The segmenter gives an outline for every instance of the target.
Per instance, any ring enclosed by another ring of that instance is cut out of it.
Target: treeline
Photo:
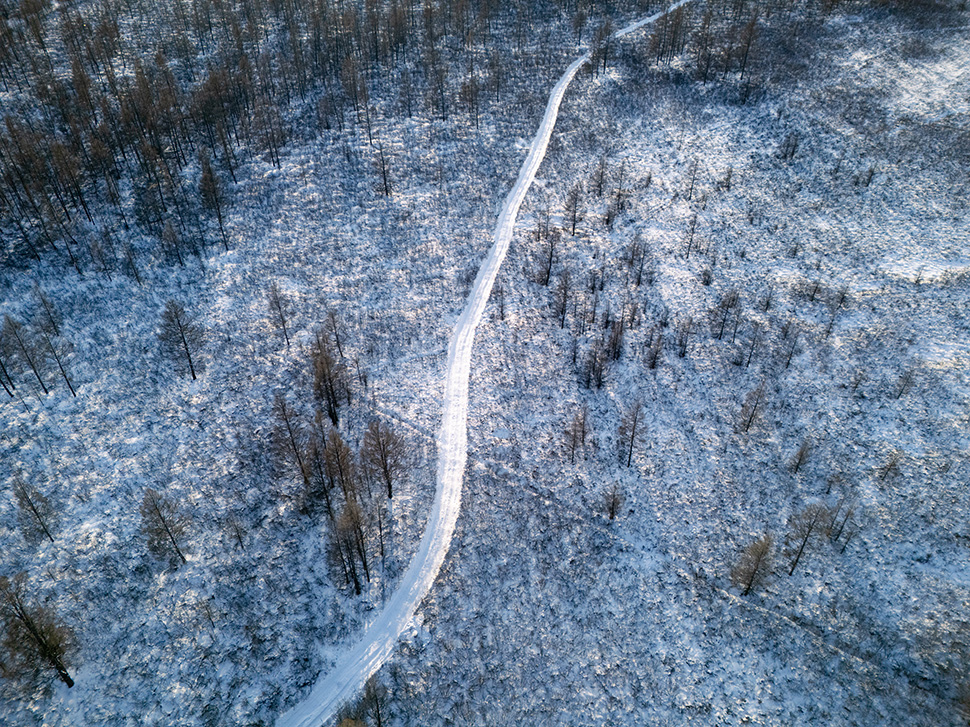
[[[182,264],[210,244],[217,225],[221,244],[229,245],[224,226],[225,182],[234,181],[239,163],[257,153],[279,168],[282,149],[295,129],[316,128],[341,132],[351,125],[364,126],[371,143],[376,112],[410,114],[421,111],[443,117],[460,110],[477,118],[484,94],[501,91],[506,59],[486,51],[496,22],[514,23],[520,38],[537,19],[559,12],[553,3],[504,6],[490,0],[463,2],[275,0],[271,2],[202,0],[168,3],[103,1],[56,6],[47,0],[0,0],[0,85],[4,108],[0,134],[0,220],[5,264],[22,266],[48,255],[60,256],[79,272],[138,269],[126,232],[135,224],[158,242],[151,254]],[[391,193],[385,169],[384,190]]]
[[[234,181],[239,163],[255,153],[280,167],[282,149],[295,132],[364,127],[380,164],[384,194],[391,192],[381,140],[374,134],[375,113],[445,117],[461,112],[476,124],[485,106],[509,93],[508,78],[529,38],[542,23],[568,18],[576,38],[593,43],[597,63],[606,66],[613,52],[608,35],[618,4],[572,0],[503,4],[490,0],[449,2],[429,0],[287,0],[224,2],[220,0],[181,0],[171,3],[107,0],[56,6],[48,0],[0,0],[0,91],[4,100],[0,137],[0,227],[5,265],[25,266],[45,255],[59,256],[79,272],[122,269],[135,276],[137,254],[124,234],[134,223],[157,243],[147,253],[181,264],[213,243],[229,246],[224,224],[225,182]],[[746,0],[723,0],[678,9],[661,19],[639,52],[654,63],[669,64],[677,55],[690,53],[698,77],[706,81],[718,72],[745,75],[765,16],[793,12],[796,2],[753,3]]]
[[[785,66],[785,54],[798,55],[807,51],[794,49],[797,39],[811,38],[811,25],[814,16],[831,14],[846,6],[860,11],[867,5],[920,17],[939,16],[954,9],[943,0],[876,0],[870,3],[850,2],[846,0],[821,0],[817,2],[802,2],[795,0],[761,3],[751,3],[744,0],[724,0],[720,2],[690,3],[662,16],[654,25],[647,45],[629,46],[629,51],[643,68],[653,66],[667,68],[676,65],[703,83],[734,77],[742,84],[742,102],[746,100],[756,82],[764,81],[763,75],[779,75],[778,65]],[[601,52],[604,66],[608,47]]]
[[[366,132],[385,195],[392,193],[383,145],[376,128],[380,116],[424,114],[439,119],[462,113],[474,125],[490,104],[513,95],[510,80],[538,26],[568,17],[570,29],[562,43],[590,42],[605,68],[612,52],[608,35],[617,4],[562,0],[537,3],[458,2],[403,0],[274,0],[270,2],[197,0],[163,3],[109,0],[55,6],[47,0],[0,0],[0,90],[4,100],[0,131],[0,226],[5,264],[23,266],[53,254],[81,273],[91,270],[108,274],[117,268],[137,278],[139,254],[180,264],[212,244],[230,245],[224,223],[228,183],[235,181],[239,163],[256,154],[279,168],[283,148],[295,134]],[[757,18],[771,7],[740,0],[705,3],[706,10],[683,8],[662,19],[647,45],[657,61],[668,62],[692,38],[699,56],[714,58],[717,43],[726,43],[725,57],[743,72],[757,29]],[[131,226],[150,234],[154,249],[131,249]]]

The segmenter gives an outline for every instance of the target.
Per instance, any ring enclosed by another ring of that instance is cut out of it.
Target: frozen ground
[[[956,701],[969,655],[963,645],[970,597],[967,560],[968,382],[966,178],[967,31],[922,31],[918,56],[895,20],[868,16],[831,21],[790,94],[765,83],[754,101],[740,106],[731,89],[661,83],[662,74],[644,73],[632,46],[611,74],[577,84],[566,98],[552,151],[540,175],[502,277],[504,316],[495,300],[473,365],[468,486],[455,541],[420,626],[385,675],[402,724],[741,724],[962,725]],[[629,333],[600,390],[582,387],[582,363],[601,331],[579,333],[578,311],[591,309],[594,298],[615,317],[637,300],[643,320]],[[792,577],[784,541],[789,517],[811,502],[855,504],[852,539],[815,539]],[[532,233],[545,208],[563,225],[566,190],[578,181],[586,185],[586,214],[575,237],[565,233],[549,287],[534,283],[548,249]],[[768,529],[778,542],[773,578],[757,593],[741,598],[728,577],[743,547]],[[646,404],[647,428],[630,469],[618,465],[616,438],[621,415],[637,397]],[[629,209],[608,230],[602,220],[609,202],[588,192],[601,156],[607,157],[613,186],[631,190]],[[584,404],[589,407],[593,443],[570,465],[564,430]],[[635,240],[648,245],[648,284],[634,285],[627,256]],[[924,99],[934,111],[916,116],[914,66],[941,80]],[[738,429],[748,395],[765,381],[766,404],[747,433]],[[718,340],[719,303],[734,288],[742,305]],[[605,518],[604,494],[615,482],[625,494],[625,505],[615,522]],[[569,270],[570,302],[565,331],[555,317],[562,271]],[[649,335],[656,326],[665,340],[656,370],[645,364]],[[806,465],[793,473],[790,460],[806,438],[813,444]],[[691,317],[686,357],[678,356],[677,331]],[[798,135],[799,151],[787,162],[779,152],[789,135]],[[685,199],[694,159],[700,167],[692,201]],[[688,228],[697,214],[696,247],[687,259]],[[869,48],[867,66],[853,60],[859,47]]]
[[[545,155],[565,92],[578,70],[591,61],[588,52],[572,63],[553,88],[540,124],[515,183],[503,203],[493,234],[494,243],[477,274],[462,314],[458,320],[450,342],[442,405],[441,424],[437,440],[438,468],[436,496],[421,544],[392,596],[377,619],[367,625],[360,641],[337,662],[332,671],[321,677],[305,700],[281,717],[276,725],[308,727],[328,720],[342,707],[362,692],[367,681],[386,661],[401,634],[406,630],[418,607],[431,588],[447,553],[459,513],[467,451],[467,420],[469,369],[475,333],[512,238],[518,212]],[[662,14],[658,13],[633,23],[615,34],[618,39],[655,22]],[[668,10],[684,5],[689,0],[682,0]]]
[[[380,676],[391,724],[960,724],[955,703],[967,672],[968,429],[966,145],[967,23],[943,30],[882,12],[809,17],[790,38],[790,52],[753,65],[753,78],[698,85],[681,59],[658,71],[643,40],[620,43],[606,73],[579,76],[571,87],[478,334],[470,365],[469,452],[461,514],[440,577]],[[39,599],[51,604],[80,635],[76,688],[22,697],[4,687],[1,719],[9,724],[267,725],[299,700],[357,638],[402,577],[426,527],[434,490],[434,446],[450,336],[553,80],[546,66],[517,68],[517,106],[484,115],[478,130],[461,120],[399,119],[381,129],[396,168],[394,196],[379,195],[365,138],[331,133],[291,150],[279,171],[253,159],[241,173],[230,225],[232,249],[186,266],[147,268],[142,287],[125,275],[75,277],[58,268],[35,273],[64,314],[79,399],[57,384],[48,398],[22,384],[24,399],[3,404],[0,428],[7,482],[16,470],[50,496],[61,512],[54,543],[23,541],[11,497],[0,500],[5,573],[26,569]],[[271,454],[272,398],[280,390],[309,417],[313,409],[305,347],[332,307],[344,332],[347,358],[366,374],[340,426],[354,446],[374,412],[400,427],[419,450],[416,465],[392,504],[389,555],[359,600],[329,572],[322,522],[298,512],[296,480]],[[137,508],[147,486],[160,488],[192,514],[187,565],[174,569],[146,553]],[[198,315],[207,332],[201,380],[193,383],[158,352],[154,329],[164,302],[174,296]],[[789,517],[810,502],[856,507],[840,539],[814,538],[793,577],[783,547]],[[742,548],[767,529],[777,536],[775,568],[766,585],[742,599],[727,577]],[[605,311],[634,316],[600,389],[583,387],[583,368],[603,336]],[[567,190],[584,184],[577,236],[563,232],[548,287],[536,282],[546,251],[542,212],[562,228]],[[645,403],[647,428],[628,469],[617,458],[618,421],[637,396]],[[265,285],[274,278],[294,304],[294,343],[288,350],[266,312]],[[33,312],[33,279],[2,271],[3,311],[25,319]],[[564,429],[586,404],[591,435],[573,464],[565,453]],[[617,482],[626,499],[616,521],[604,516],[603,492]],[[747,399],[764,382],[764,403],[746,433],[739,425]],[[566,269],[571,276],[565,329],[555,315],[556,290]],[[640,286],[625,259],[634,241],[648,249]],[[741,297],[719,339],[720,304],[733,288]],[[806,439],[812,444],[805,466],[793,473],[791,458]],[[649,337],[663,340],[657,368],[646,365]],[[607,168],[602,199],[592,190],[601,157]],[[616,197],[626,200],[610,229],[603,220]],[[234,520],[245,528],[243,550],[228,530]],[[676,340],[690,318],[684,358]],[[557,47],[547,64],[575,55]]]

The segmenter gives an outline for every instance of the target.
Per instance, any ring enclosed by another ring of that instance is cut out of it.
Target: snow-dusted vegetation
[[[448,341],[556,77],[587,48],[595,61],[573,81],[476,339],[471,362],[468,462],[457,532],[439,577],[397,650],[361,701],[344,710],[370,724],[965,724],[970,703],[968,473],[970,238],[966,221],[970,52],[965,8],[949,3],[695,3],[626,39],[607,42],[608,31],[659,7],[561,4],[193,3],[5,3],[0,21],[0,234],[3,238],[0,444],[3,643],[0,720],[10,724],[269,725],[304,696],[387,602],[417,548],[431,507]],[[20,602],[46,630],[74,687],[32,645],[14,606]],[[401,463],[381,469],[381,432],[391,432]]]
[[[474,370],[469,491],[451,563],[413,639],[403,645],[391,691],[409,723],[460,723],[960,724],[959,697],[967,660],[967,462],[966,191],[966,52],[930,28],[852,14],[826,20],[824,33],[787,30],[798,41],[755,71],[751,83],[691,84],[688,64],[655,67],[637,47],[618,49],[615,68],[575,87],[560,120],[559,150],[548,158],[531,225],[524,221]],[[892,70],[904,64],[958,91],[951,103],[921,110],[894,102],[909,79]],[[741,554],[765,533],[772,534],[771,561],[749,594]],[[572,235],[570,190],[582,184],[581,221]],[[872,61],[863,73],[853,59],[864,44]],[[631,448],[632,414],[639,403],[642,420]],[[516,385],[497,390],[486,383],[512,376]]]

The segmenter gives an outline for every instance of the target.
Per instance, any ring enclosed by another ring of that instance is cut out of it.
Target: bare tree
[[[918,368],[915,364],[906,369],[900,376],[895,386],[894,395],[894,399],[900,399],[911,389],[915,381]]]
[[[561,330],[564,328],[569,306],[570,284],[570,278],[568,270],[563,270],[554,294],[554,298],[553,302],[554,312],[559,322]]]
[[[277,282],[272,280],[267,289],[267,301],[271,317],[279,326],[283,333],[286,346],[289,347],[289,340],[287,328],[287,321],[290,315],[290,302],[282,293]]]
[[[39,327],[49,332],[55,336],[59,336],[62,319],[54,304],[38,285],[35,289],[35,294],[40,305],[39,312]]]
[[[175,554],[184,565],[187,561],[179,544],[187,533],[191,518],[181,512],[176,504],[152,488],[147,488],[139,510],[142,518],[141,530],[147,539],[149,551],[161,558]]]
[[[754,353],[761,339],[761,324],[755,320],[752,324],[752,333],[747,356],[744,365],[746,369],[750,364]]]
[[[624,495],[618,484],[615,483],[604,492],[604,500],[605,508],[610,521],[614,520],[619,513],[624,501]]]
[[[2,341],[8,347],[6,353],[11,357],[27,365],[31,369],[44,393],[48,394],[48,390],[41,376],[39,369],[41,360],[33,343],[28,336],[25,328],[19,321],[5,314],[2,330]]]
[[[761,299],[759,305],[763,312],[768,312],[772,304],[774,297],[774,287],[770,285],[769,286],[765,294]]]
[[[284,396],[278,392],[274,398],[273,410],[277,420],[277,425],[274,438],[277,452],[287,458],[291,458],[301,476],[305,486],[309,486],[309,468],[307,464],[305,453],[305,435],[297,414],[287,402]]]
[[[359,559],[363,568],[366,581],[370,582],[369,562],[367,550],[367,541],[365,533],[365,515],[356,496],[351,496],[345,503],[343,512],[338,522],[338,527],[350,527],[353,534],[353,542],[356,554]]]
[[[576,39],[577,43],[581,40],[582,32],[587,22],[588,18],[587,11],[580,6],[573,15],[571,24],[573,32],[576,34]]]
[[[792,326],[793,329],[790,335],[791,342],[786,358],[785,369],[789,368],[790,364],[798,345],[799,335],[798,327]]]
[[[309,507],[323,500],[331,525],[335,527],[337,518],[337,513],[332,492],[336,484],[325,466],[325,452],[326,436],[322,431],[310,438],[310,444],[307,451],[307,463],[311,474],[304,493]]]
[[[365,695],[361,695],[356,701],[348,703],[341,707],[337,712],[333,721],[336,727],[367,727],[367,712]]]
[[[245,528],[239,518],[231,515],[225,522],[225,528],[227,532],[232,538],[243,552],[246,552],[245,543],[245,537],[246,533]]]
[[[575,414],[566,429],[566,447],[569,453],[571,464],[575,463],[575,457],[578,450],[585,447],[586,441],[589,434],[589,428],[587,420],[588,416],[588,408],[585,404],[580,411]]]
[[[174,300],[169,300],[162,314],[158,337],[163,349],[169,356],[178,360],[185,356],[193,380],[197,379],[195,367],[193,361],[192,354],[201,347],[204,336],[203,330],[185,310],[182,305]]]
[[[742,408],[739,421],[737,427],[739,431],[748,432],[762,404],[764,398],[766,382],[762,381],[758,387],[747,394],[744,404]]]
[[[387,704],[388,700],[387,693],[387,689],[380,683],[375,675],[370,678],[367,682],[363,698],[363,706],[365,710],[373,718],[375,727],[384,727],[386,718]]]
[[[161,238],[164,249],[169,257],[173,257],[178,262],[179,266],[184,266],[185,264],[182,252],[183,241],[180,235],[170,222],[166,222],[161,234]]]
[[[642,240],[639,233],[637,233],[631,245],[629,253],[628,263],[631,270],[636,269],[634,281],[637,288],[641,285],[644,275],[644,269],[648,256],[649,251],[648,247]]]
[[[494,286],[492,295],[494,296],[498,310],[500,320],[505,320],[505,297],[504,288],[500,282]]]
[[[813,503],[806,506],[789,520],[789,531],[786,537],[786,543],[793,548],[793,560],[789,571],[789,575],[793,574],[801,558],[808,543],[812,536],[822,534],[826,523],[830,522],[830,509],[822,503]]]
[[[340,328],[336,312],[334,308],[329,308],[327,311],[326,324],[328,330],[336,346],[339,357],[343,360],[344,354],[340,337]]]
[[[45,326],[40,326],[38,332],[40,338],[43,344],[43,349],[55,362],[73,397],[78,396],[67,371],[65,358],[69,350],[67,346],[60,342],[53,340],[50,333]]]
[[[19,476],[15,476],[13,483],[14,495],[18,510],[18,517],[25,539],[33,541],[45,536],[52,544],[54,540],[51,532],[55,525],[57,516],[57,512],[48,499],[34,487],[25,483]]]
[[[812,448],[812,441],[810,437],[805,437],[800,446],[789,462],[789,466],[793,474],[797,474],[799,470],[805,463],[808,459]]]
[[[685,194],[686,198],[689,202],[692,198],[699,169],[699,161],[697,157],[694,157],[689,167],[687,175],[688,181],[688,188]],[[694,215],[691,231],[691,235],[693,235],[693,228],[696,223],[696,215]],[[689,246],[687,257],[689,258]]]
[[[720,319],[717,337],[718,341],[722,338],[726,324],[732,310],[739,306],[740,298],[738,291],[733,288],[726,291],[722,296],[718,307],[719,311]]]
[[[897,470],[902,457],[902,451],[893,448],[888,455],[885,463],[879,469],[880,474],[879,475],[880,482],[884,482],[891,474]]]
[[[608,352],[606,349],[606,342],[601,339],[593,342],[588,352],[584,363],[582,369],[583,378],[582,383],[588,389],[595,385],[597,389],[602,388],[605,381],[609,359]]]
[[[625,320],[625,316],[621,316],[621,318],[612,322],[610,328],[610,333],[607,344],[607,351],[611,360],[615,361],[620,359],[624,337],[626,329]]]
[[[693,241],[695,236],[697,221],[697,216],[695,213],[691,219],[690,225],[686,235],[687,239],[685,259],[689,259],[690,253],[693,246]]]
[[[388,499],[393,497],[393,486],[405,472],[408,449],[405,441],[387,426],[375,419],[371,421],[365,433],[361,448],[360,459],[365,472],[381,480],[386,488]]]
[[[637,398],[624,415],[618,430],[619,454],[621,463],[625,461],[627,467],[631,467],[632,459],[635,448],[642,438],[645,425],[643,420],[645,412],[641,401]]]
[[[142,280],[138,269],[135,251],[131,244],[127,243],[123,247],[123,252],[125,260],[125,264],[129,274],[133,277],[138,285],[142,285]]]
[[[537,277],[537,282],[546,287],[550,281],[556,250],[561,238],[561,234],[558,228],[548,231],[545,235],[546,246],[544,248]]]
[[[225,205],[221,185],[212,168],[208,151],[200,151],[199,158],[201,169],[201,174],[199,186],[199,193],[205,208],[216,214],[224,247],[228,252],[228,240],[224,226],[223,212]]]
[[[835,508],[831,508],[831,519],[826,528],[829,537],[832,542],[837,543],[841,537],[846,526],[852,519],[856,511],[856,506],[850,499],[848,495],[843,494]],[[839,522],[840,515],[843,519]],[[851,538],[851,528],[849,532]]]
[[[6,345],[6,341],[0,333],[0,383],[8,395],[13,399],[16,386],[11,377],[7,364],[10,354]]]
[[[0,671],[3,675],[33,684],[45,670],[53,670],[69,688],[75,684],[67,668],[68,655],[75,649],[76,642],[73,630],[63,624],[52,609],[47,606],[27,603],[27,574],[21,571],[11,579],[0,575],[0,619],[3,625],[2,654],[0,661]]]
[[[731,580],[735,587],[742,589],[742,595],[748,595],[752,589],[764,581],[771,569],[774,538],[769,532],[762,536],[745,547],[737,564],[731,571]]]
[[[689,316],[679,324],[676,333],[677,351],[679,358],[684,358],[687,353],[690,334],[693,323],[693,317]]]
[[[335,427],[339,422],[339,410],[343,400],[350,400],[350,390],[347,381],[346,367],[339,359],[334,356],[328,339],[321,331],[317,331],[316,340],[311,352],[311,358],[314,376],[314,391],[318,400],[324,403],[327,415]]]
[[[655,369],[659,363],[662,351],[663,337],[659,327],[655,326],[651,331],[647,337],[646,342],[645,361],[649,369]]]
[[[599,70],[600,63],[602,66],[602,71],[606,71],[611,48],[611,44],[613,33],[613,25],[611,19],[607,19],[596,28],[592,41],[590,53],[591,59],[591,69],[595,75]]]
[[[355,546],[355,536],[352,525],[345,517],[341,516],[335,525],[328,530],[328,541],[327,545],[328,557],[331,567],[339,567],[346,584],[353,584],[356,595],[360,595],[362,591],[362,585],[354,552]]]
[[[391,197],[392,190],[389,178],[389,163],[385,154],[383,144],[379,137],[377,149],[378,155],[375,161],[375,165],[381,173],[383,194],[387,197]]]
[[[750,21],[744,26],[739,43],[741,50],[736,53],[740,55],[739,72],[739,77],[743,79],[753,43],[758,34],[758,10],[755,10]],[[791,149],[789,159],[793,158],[797,147],[797,136],[796,139],[796,147]]]
[[[799,136],[797,132],[792,132],[787,135],[779,148],[779,156],[782,160],[789,161],[793,160],[798,149],[799,143]]]
[[[357,497],[358,481],[358,474],[353,452],[344,441],[336,428],[331,428],[327,438],[324,450],[324,470],[328,479],[332,484],[339,485],[346,501],[352,500]]]
[[[98,267],[109,281],[111,280],[111,271],[113,267],[114,253],[113,243],[110,237],[106,234],[102,232],[102,239],[92,238],[89,243],[88,250],[93,263]]]
[[[356,498],[352,496],[344,505],[343,509],[335,525],[328,533],[330,562],[340,566],[346,584],[353,584],[356,594],[361,595],[363,588],[360,571],[369,583],[369,565],[367,555],[366,538],[363,526],[364,516]]]
[[[566,218],[570,227],[570,235],[575,236],[577,224],[581,219],[580,204],[582,192],[582,185],[578,183],[572,187],[567,195],[565,202],[565,212]]]
[[[602,197],[607,173],[607,162],[605,157],[601,157],[598,165],[593,175],[592,181],[592,185],[596,192],[596,197]]]

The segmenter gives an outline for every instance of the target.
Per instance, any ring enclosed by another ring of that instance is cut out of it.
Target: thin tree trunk
[[[76,392],[63,366],[60,358],[49,336],[44,332],[44,338],[52,355],[56,362],[61,373],[71,392],[73,397],[77,396]]]
[[[185,351],[190,368],[190,372],[193,380],[197,379],[192,360],[188,343],[186,339],[183,325],[181,321],[178,321],[179,334]]]
[[[174,535],[170,529],[167,521],[158,506],[157,501],[153,501],[152,505],[167,535],[182,563],[185,564],[188,562],[180,549]]]
[[[25,486],[17,480],[17,487],[26,502],[28,507],[34,516],[44,533],[48,538],[51,543],[55,542],[42,516],[38,510],[31,497],[29,492]]]
[[[813,532],[819,516],[819,512],[816,512],[803,539],[789,572],[789,576],[793,575],[793,573],[799,562],[805,547],[812,533]]]
[[[758,558],[751,571],[750,577],[742,594],[742,596],[748,595],[752,588],[764,557],[764,553],[759,552]]]
[[[12,603],[16,618],[21,621],[30,634],[43,658],[53,667],[62,681],[70,688],[74,686],[74,682],[55,649],[46,640],[18,598]]]
[[[20,335],[19,331],[12,329],[13,334],[25,358],[38,381],[45,395],[50,393],[42,380],[33,360],[28,351],[25,344]]]

